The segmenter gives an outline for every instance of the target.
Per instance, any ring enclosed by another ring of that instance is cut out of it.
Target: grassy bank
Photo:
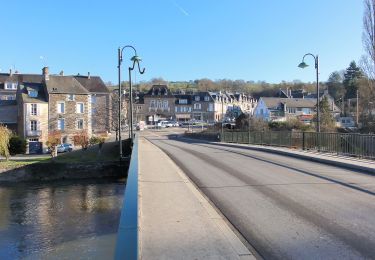
[[[118,144],[115,142],[111,142],[107,143],[104,143],[101,152],[99,152],[99,145],[90,146],[87,150],[83,150],[79,149],[71,152],[58,154],[58,156],[52,159],[52,158],[48,156],[41,158],[37,158],[29,157],[25,156],[24,158],[16,157],[17,159],[10,158],[9,161],[0,160],[0,170],[8,170],[18,168],[32,164],[39,163],[48,163],[52,162],[59,163],[72,163],[107,162],[114,161],[118,160]]]

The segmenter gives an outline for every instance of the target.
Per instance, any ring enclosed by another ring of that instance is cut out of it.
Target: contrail
[[[182,12],[185,16],[189,16],[189,13],[185,10],[173,0],[170,0],[170,2],[174,4],[176,8]]]

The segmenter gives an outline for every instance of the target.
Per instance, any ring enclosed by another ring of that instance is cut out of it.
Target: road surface
[[[175,162],[193,181],[197,186],[212,202],[257,252],[264,259],[370,259],[375,257],[375,176],[368,175],[336,167],[294,158],[225,145],[205,143],[182,138],[171,130],[165,131],[146,131],[142,135],[167,153]]]

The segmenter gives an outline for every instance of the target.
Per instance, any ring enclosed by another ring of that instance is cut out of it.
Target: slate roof
[[[59,93],[60,94],[87,94],[90,92],[80,84],[74,77],[70,76],[56,76],[50,75],[48,80],[45,81],[46,83],[47,90],[49,94]]]
[[[45,89],[42,83],[25,83],[21,85],[20,86],[20,96],[24,103],[43,103],[47,102],[46,93],[45,94]],[[30,90],[35,90],[38,92],[38,96],[36,97],[31,97],[28,95],[28,91]]]
[[[279,104],[283,104],[287,106],[287,107],[306,108],[315,108],[316,104],[316,100],[315,99],[305,98],[301,99],[295,98],[283,98],[265,97],[260,98],[263,100],[268,108],[275,108],[279,106]]]
[[[105,84],[100,77],[96,76],[90,76],[90,78],[87,76],[79,76],[74,76],[74,78],[86,89],[90,92],[95,93],[110,93],[109,89],[107,88]]]
[[[159,96],[170,97],[174,97],[174,95],[172,93],[169,89],[167,85],[153,85],[150,89],[146,94],[145,96]]]

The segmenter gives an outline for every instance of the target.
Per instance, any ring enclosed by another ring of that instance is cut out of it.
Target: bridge
[[[375,257],[375,205],[374,201],[375,189],[375,161],[330,156],[276,148],[266,148],[241,144],[210,142],[185,138],[176,130],[143,132],[137,139],[133,151],[116,249],[116,259],[291,259],[370,259]]]

